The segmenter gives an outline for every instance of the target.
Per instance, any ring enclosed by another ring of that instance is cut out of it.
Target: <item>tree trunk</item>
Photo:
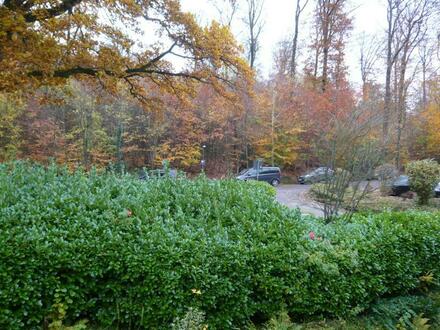
[[[383,122],[382,136],[383,150],[382,150],[384,157],[386,154],[386,147],[388,140],[389,125],[391,108],[391,78],[393,62],[392,59],[392,41],[394,33],[393,30],[393,15],[392,0],[388,0],[387,17],[388,26],[387,31],[387,41],[386,68],[385,91],[384,103]]]
[[[272,94],[272,103],[271,122],[271,160],[272,166],[274,166],[274,162],[275,146],[275,135],[274,137],[275,131],[275,105],[276,99],[275,90],[273,90]]]
[[[301,8],[301,0],[297,0],[295,16],[294,36],[293,37],[292,46],[291,63],[290,67],[291,75],[292,79],[295,79],[296,74],[297,60],[297,53],[299,29],[299,24],[300,16],[306,5],[307,5],[308,1],[309,0],[305,1],[304,5]]]
[[[325,28],[323,37],[324,37],[323,57],[322,80],[321,78],[322,85],[321,86],[322,92],[325,92],[328,78],[328,65],[329,47],[328,42],[329,44],[328,35],[328,28]]]

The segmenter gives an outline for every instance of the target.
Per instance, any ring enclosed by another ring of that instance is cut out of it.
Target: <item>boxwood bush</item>
[[[349,223],[337,222],[331,226],[311,217],[302,218],[297,211],[291,211],[274,201],[274,191],[269,186],[229,180],[214,180],[158,179],[142,181],[130,176],[76,172],[53,166],[47,168],[26,163],[0,164],[0,328],[15,329],[40,328],[60,319],[65,325],[86,319],[97,327],[144,328],[169,328],[173,321],[193,308],[205,313],[210,329],[224,329],[242,327],[250,321],[264,322],[282,310],[287,310],[292,317],[339,316],[360,313],[379,297],[409,292],[420,286],[421,276],[440,272],[440,215],[431,213],[390,213],[368,216],[357,216]]]
[[[418,203],[421,205],[427,205],[430,197],[432,197],[434,189],[438,183],[440,179],[440,165],[435,160],[429,159],[425,159],[423,160],[413,161],[407,164],[406,171],[409,177],[411,188],[417,193],[418,197]]]

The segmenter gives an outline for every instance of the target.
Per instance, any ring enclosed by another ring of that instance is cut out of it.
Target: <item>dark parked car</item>
[[[392,183],[391,195],[395,196],[399,196],[404,193],[410,191],[410,186],[409,177],[405,175],[401,175]],[[434,190],[435,197],[440,197],[440,183],[438,183]]]
[[[274,186],[279,186],[281,179],[281,172],[279,167],[261,167],[257,168],[253,168],[242,170],[236,178],[243,181],[252,180],[264,181],[269,183]]]
[[[313,170],[302,176],[298,176],[298,181],[300,184],[315,183],[319,182],[326,181],[332,176],[333,176],[334,172],[333,170],[327,167],[320,167]]]
[[[408,176],[404,175],[400,175],[400,176],[396,178],[396,179],[393,183],[391,189],[391,195],[394,196],[400,196],[400,195],[409,191],[410,191],[410,187],[409,180]]]

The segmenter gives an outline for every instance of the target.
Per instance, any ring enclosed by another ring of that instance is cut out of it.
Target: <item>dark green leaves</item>
[[[341,316],[362,311],[379,296],[410,291],[420,286],[420,277],[431,271],[436,277],[440,272],[440,215],[427,213],[399,214],[382,214],[371,217],[357,217],[350,223],[337,222],[329,225],[312,218],[304,218],[275,202],[270,186],[229,180],[213,181],[202,178],[192,181],[184,179],[162,179],[141,181],[129,176],[72,173],[54,166],[47,168],[22,163],[0,164],[0,328],[14,329],[39,327],[62,306],[63,324],[74,324],[83,318],[102,327],[117,325],[122,328],[168,328],[173,320],[184,315],[190,307],[203,311],[210,328],[242,327],[251,319],[264,321],[285,308],[292,316],[332,315]]]

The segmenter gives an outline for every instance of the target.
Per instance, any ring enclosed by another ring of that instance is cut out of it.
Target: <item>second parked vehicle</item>
[[[394,196],[399,196],[409,191],[410,191],[410,186],[409,177],[405,175],[400,175],[393,183],[391,189],[391,195]],[[440,181],[434,189],[434,196],[436,197],[440,197]]]
[[[395,180],[392,185],[391,190],[391,195],[394,196],[400,196],[400,195],[410,191],[410,187],[409,180],[408,176],[404,175],[399,175]]]
[[[253,168],[242,170],[236,178],[243,181],[252,180],[264,181],[269,183],[274,186],[279,186],[281,179],[281,173],[279,167],[261,167],[257,168]]]
[[[330,177],[332,177],[334,173],[334,172],[331,168],[325,167],[320,167],[313,170],[302,176],[298,176],[298,182],[301,184],[310,184],[319,182],[328,181]]]

